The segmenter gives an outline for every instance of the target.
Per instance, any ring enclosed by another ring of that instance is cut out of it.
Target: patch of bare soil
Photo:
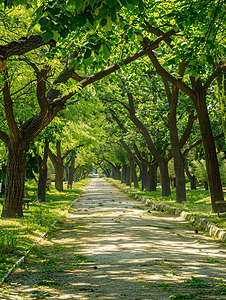
[[[151,211],[141,202],[129,198],[107,183],[104,179],[94,178],[91,183],[71,208],[65,222],[59,222],[49,236],[34,250],[25,263],[11,277],[1,290],[0,299],[10,300],[17,299],[109,299],[113,300],[122,299],[132,300],[167,299],[177,300],[196,299],[226,299],[226,282],[225,259],[226,249],[223,244],[219,243],[208,237],[202,232],[195,233],[194,227],[190,227],[187,222],[164,212]]]

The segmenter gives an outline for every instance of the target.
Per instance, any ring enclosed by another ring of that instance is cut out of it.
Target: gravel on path
[[[182,219],[163,212],[151,211],[140,201],[131,199],[109,184],[103,178],[94,178],[70,209],[66,221],[59,222],[49,237],[40,244],[35,253],[29,257],[24,265],[18,268],[2,289],[0,299],[10,300],[19,299],[105,299],[150,300],[171,299],[175,300],[192,299],[226,299],[226,280],[225,259],[226,249],[225,245],[215,241],[201,232],[195,233],[195,228]]]

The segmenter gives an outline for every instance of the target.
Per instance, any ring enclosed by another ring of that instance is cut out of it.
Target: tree
[[[46,191],[47,173],[47,163],[49,147],[49,143],[47,139],[45,139],[45,143],[43,157],[41,157],[40,153],[39,155],[36,148],[34,147],[33,146],[33,151],[35,155],[36,159],[38,163],[39,176],[38,181],[38,202],[43,202],[45,201]]]

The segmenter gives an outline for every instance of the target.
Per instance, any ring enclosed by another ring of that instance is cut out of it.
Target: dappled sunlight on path
[[[225,258],[226,250],[224,246],[201,233],[195,234],[193,228],[185,221],[164,212],[151,211],[140,201],[131,199],[107,183],[104,179],[94,178],[81,196],[73,203],[64,226],[57,233],[53,240],[50,240],[50,253],[60,265],[64,265],[64,272],[50,270],[48,279],[59,281],[59,287],[47,286],[45,290],[49,292],[48,299],[165,299],[169,299],[170,295],[177,293],[190,294],[193,290],[184,286],[184,282],[193,276],[199,280],[204,279],[206,286],[210,287],[211,283],[226,284]],[[33,264],[30,285],[23,287],[27,294],[28,299],[33,297],[36,290],[32,284],[36,281],[32,276],[36,274],[41,278],[39,268]],[[198,286],[195,293],[204,299],[224,299],[222,295],[214,290],[208,292],[203,292],[203,287]],[[60,245],[61,249],[55,257],[52,250],[54,245]],[[15,299],[18,291],[15,286],[11,296],[4,299]]]

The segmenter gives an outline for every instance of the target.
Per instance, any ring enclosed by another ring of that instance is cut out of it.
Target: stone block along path
[[[4,285],[5,290],[9,293],[0,294],[0,299],[10,300],[15,299],[107,299],[111,300],[124,299],[130,300],[185,299],[226,299],[226,245],[218,242],[207,236],[202,232],[195,233],[195,228],[179,217],[158,211],[151,211],[140,201],[131,199],[101,178],[93,178],[81,196],[73,204],[69,211],[67,219],[58,223],[51,234],[39,246],[37,252],[29,256],[24,264],[18,268]]]

